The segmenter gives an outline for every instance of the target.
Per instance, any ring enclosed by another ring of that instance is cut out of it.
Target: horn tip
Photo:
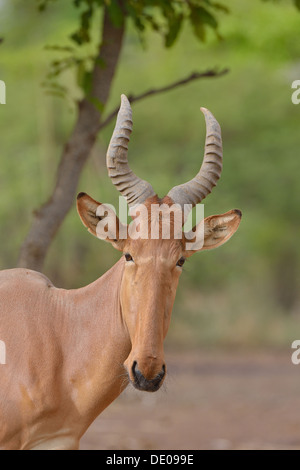
[[[121,101],[125,101],[129,102],[129,101],[126,95],[125,94],[121,94]]]

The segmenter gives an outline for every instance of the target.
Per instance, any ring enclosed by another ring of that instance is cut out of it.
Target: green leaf
[[[69,46],[51,45],[45,45],[44,48],[46,50],[56,51],[63,52],[71,52],[71,53],[75,51],[75,49],[74,48]]]
[[[66,98],[66,94],[65,93],[53,90],[45,90],[45,94],[51,96],[55,96],[61,98]]]
[[[87,10],[83,11],[80,16],[80,26],[78,30],[73,33],[70,37],[76,44],[80,46],[81,45],[90,42],[91,38],[90,37],[90,29],[94,11],[93,2],[88,2],[88,6]]]
[[[45,81],[40,84],[43,88],[46,95],[50,95],[55,96],[66,99],[68,96],[69,91],[68,90],[65,86],[63,86],[56,82],[50,81],[47,78]]]
[[[201,41],[205,41],[206,35],[204,25],[208,25],[214,29],[217,29],[218,24],[216,20],[207,10],[202,7],[195,6],[191,5],[190,20],[196,35]]]
[[[90,37],[89,30],[85,29],[86,28],[81,28],[81,29],[71,35],[70,36],[70,37],[76,44],[80,46],[81,45],[90,42]]]
[[[142,22],[142,17],[141,12],[140,12],[138,7],[141,5],[137,4],[134,4],[126,3],[126,10],[128,14],[132,19],[138,31],[143,32],[145,29],[145,25],[143,21]]]
[[[166,35],[165,36],[165,46],[169,48],[173,45],[177,38],[179,34],[183,20],[183,15],[179,14],[181,15],[174,15],[169,21],[169,29]]]
[[[84,63],[83,61],[78,64],[76,72],[76,78],[77,84],[81,89],[83,86],[85,72],[85,68]]]
[[[205,42],[206,38],[206,32],[203,24],[199,23],[193,23],[193,21],[192,21],[194,32],[197,37],[203,42]]]
[[[215,29],[218,27],[218,24],[214,16],[205,9],[201,7],[199,7],[198,9],[197,7],[198,13],[198,14],[202,22],[210,26]]]
[[[70,39],[78,45],[79,45],[79,46],[83,44],[83,40],[82,40],[80,32],[76,32],[71,35],[70,34]]]
[[[300,10],[300,0],[294,0],[294,3],[297,9]]]
[[[80,7],[83,1],[84,0],[73,0],[73,3],[76,8]]]
[[[210,5],[214,8],[224,12],[224,13],[228,14],[230,13],[230,9],[226,6],[225,5],[218,2],[214,2]]]
[[[103,113],[105,107],[103,103],[98,100],[97,98],[91,96],[90,95],[89,100],[95,107],[100,113]]]
[[[53,89],[51,90],[59,91],[62,93],[67,93],[68,91],[68,89],[64,86],[56,82],[53,82],[45,80],[45,81],[41,83],[41,86],[44,88]]]
[[[108,12],[111,20],[113,24],[117,27],[121,27],[123,25],[124,19],[123,13],[118,1],[114,0],[111,0],[110,4],[107,7]]]
[[[161,28],[161,26],[154,17],[149,14],[145,13],[144,16],[146,21],[147,21],[154,31],[159,32],[160,32]]]
[[[92,72],[88,71],[88,72],[86,71],[83,76],[82,87],[83,90],[86,96],[90,95],[92,87]]]
[[[193,8],[191,11],[190,16],[191,24],[192,24],[195,35],[202,41],[204,42],[206,38],[206,36],[204,26],[198,14],[197,9]]]
[[[56,1],[54,0],[38,0],[38,10],[41,12],[45,11],[48,6],[48,4],[52,1]]]

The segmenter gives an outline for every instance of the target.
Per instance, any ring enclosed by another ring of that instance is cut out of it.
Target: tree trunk
[[[91,103],[95,100],[104,108],[108,98],[112,82],[119,60],[125,28],[125,24],[118,28],[112,23],[105,8],[103,24],[102,40],[99,53],[94,68],[92,76],[92,84],[91,99],[84,98],[78,105],[78,117],[69,139],[64,148],[57,174],[56,185],[50,198],[42,207],[35,211],[33,221],[28,234],[21,248],[18,266],[41,271],[49,247],[56,233],[74,202],[80,175],[84,165],[90,154],[97,136],[100,126],[101,112]]]

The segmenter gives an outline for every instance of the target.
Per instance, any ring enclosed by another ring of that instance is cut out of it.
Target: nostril
[[[134,384],[139,388],[139,387],[143,386],[143,382],[146,382],[146,380],[143,375],[139,370],[137,366],[137,361],[134,361],[131,369],[134,380]]]
[[[166,374],[166,368],[165,364],[163,364],[161,372],[157,375],[156,380],[160,382],[165,376]]]
[[[134,361],[132,367],[132,373],[135,378],[136,376],[136,371],[137,361]]]

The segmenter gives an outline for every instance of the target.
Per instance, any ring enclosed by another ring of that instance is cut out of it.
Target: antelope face
[[[113,210],[81,192],[78,197],[77,206],[79,214],[84,224],[92,234],[111,243],[117,249],[123,252],[124,267],[120,291],[120,298],[123,320],[126,325],[131,342],[131,351],[124,364],[131,382],[137,389],[145,391],[155,391],[159,389],[166,375],[163,344],[169,327],[171,314],[179,279],[185,260],[195,252],[218,247],[227,241],[238,228],[241,217],[240,210],[232,210],[224,214],[209,217],[200,222],[193,230],[193,234],[197,234],[201,229],[203,235],[201,245],[190,245],[191,236],[182,232],[185,205],[189,204],[189,209],[197,204],[210,192],[220,176],[222,167],[222,144],[219,124],[208,110],[203,109],[206,118],[207,132],[204,161],[197,176],[189,182],[173,188],[163,200],[159,199],[149,183],[139,179],[129,168],[127,160],[127,146],[132,126],[130,105],[126,97],[122,94],[122,104],[107,155],[107,165],[110,176],[113,182],[127,200],[129,206],[135,209],[132,224],[125,226],[121,223]],[[158,218],[153,218],[151,208],[158,207]],[[169,226],[168,237],[164,231]]]
[[[179,278],[185,261],[183,240],[171,238],[167,239],[127,239],[123,247],[124,259],[124,272],[121,287],[121,302],[123,315],[129,332],[132,348],[125,364],[131,382],[138,390],[157,391],[162,384],[166,374],[163,343],[168,330]],[[148,219],[139,221],[141,231],[143,231],[143,223],[148,224]],[[160,225],[170,223],[162,215]]]
[[[123,315],[129,332],[132,348],[125,364],[130,380],[137,389],[156,392],[162,383],[166,373],[166,367],[164,357],[163,341],[167,333],[179,278],[182,269],[178,263],[181,258],[181,247],[179,243],[164,243],[148,243],[138,247],[136,243],[131,245],[131,254],[127,249],[124,256],[125,262],[124,273],[121,288],[121,302]]]

